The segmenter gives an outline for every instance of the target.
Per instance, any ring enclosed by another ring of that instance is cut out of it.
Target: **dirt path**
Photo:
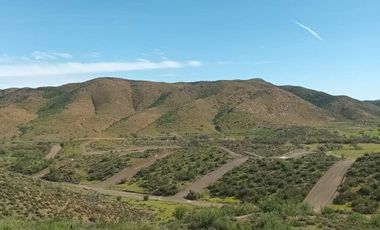
[[[268,157],[263,156],[253,153],[246,151],[244,151],[244,153],[250,156],[251,156],[261,159],[266,158]]]
[[[231,150],[227,148],[220,146],[219,145],[219,149],[220,149],[230,154],[231,157],[236,158],[241,157],[243,156],[239,154],[234,152],[234,151]]]
[[[50,166],[38,172],[31,176],[34,178],[37,179],[42,178],[46,176],[50,173],[52,168],[57,169],[58,169],[72,162],[74,160],[72,159],[66,159],[58,162],[53,166],[52,167]]]
[[[136,193],[111,190],[103,188],[92,186],[81,185],[73,184],[62,183],[58,183],[56,184],[61,184],[66,186],[67,187],[76,188],[94,191],[104,195],[115,196],[125,197],[127,198],[139,200],[143,200],[145,195],[145,194]],[[165,197],[161,196],[149,195],[149,199],[152,200],[156,200],[170,202],[192,205],[202,207],[219,207],[223,206],[221,204],[204,201],[193,201],[171,197]]]
[[[94,142],[98,141],[99,140],[125,140],[125,138],[104,138],[98,137],[95,137],[91,138],[79,138],[75,140],[83,141],[84,141],[84,142],[80,144],[79,148],[81,153],[84,154],[87,152],[87,146]]]
[[[320,179],[309,193],[305,199],[304,202],[312,206],[316,211],[320,211],[324,207],[331,204],[337,193],[337,190],[343,179],[347,171],[353,163],[353,160],[341,160],[343,161],[336,162]]]
[[[185,187],[185,189],[184,189],[173,196],[173,198],[182,198],[186,196],[189,192],[191,190],[197,193],[201,193],[202,192],[210,185],[214,183],[219,180],[222,176],[234,168],[239,166],[245,162],[250,158],[245,156],[241,156],[239,157],[234,159],[206,175],[201,177],[194,182]]]
[[[113,185],[120,183],[124,180],[126,180],[130,179],[137,173],[142,169],[150,166],[156,162],[158,160],[164,158],[173,153],[173,152],[169,151],[167,152],[163,152],[147,158],[137,160],[133,165],[129,166],[111,177],[108,179],[94,186],[101,188],[108,188],[112,186]]]
[[[130,153],[137,152],[142,152],[147,150],[151,150],[168,149],[178,149],[182,147],[174,145],[172,146],[149,146],[133,147],[124,149],[114,150],[114,151],[118,152],[118,154],[126,155]],[[92,152],[81,151],[82,155],[99,155],[103,154],[110,153],[110,151],[90,151]]]
[[[57,144],[54,144],[50,149],[49,153],[45,156],[45,160],[50,160],[55,158],[55,157],[62,149],[61,145]]]
[[[297,150],[295,150],[288,153],[284,155],[278,157],[274,157],[274,158],[281,159],[290,159],[297,158],[310,154],[314,153],[313,152],[301,149]]]

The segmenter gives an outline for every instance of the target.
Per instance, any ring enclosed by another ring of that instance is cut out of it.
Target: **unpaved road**
[[[314,153],[311,151],[309,151],[301,149],[299,150],[295,150],[286,154],[281,156],[275,157],[273,158],[282,159],[290,159],[297,158],[310,154]]]
[[[45,160],[50,160],[55,158],[55,157],[62,149],[61,145],[57,144],[54,144],[50,149],[49,153],[45,156]]]
[[[38,172],[33,175],[32,174],[32,178],[38,179],[36,178],[42,178],[46,176],[50,173],[51,169],[51,168],[58,169],[72,162],[74,160],[72,159],[66,159],[58,162],[53,166],[52,167],[50,166]]]
[[[143,200],[145,195],[145,194],[136,193],[119,191],[106,189],[98,187],[82,185],[72,184],[63,183],[63,185],[69,187],[82,189],[94,191],[104,195],[115,196],[125,197],[127,198],[139,200]],[[220,204],[203,201],[192,201],[181,198],[167,197],[149,195],[149,199],[152,200],[156,200],[170,202],[186,204],[202,207],[221,207],[222,205]]]
[[[99,140],[125,140],[125,138],[99,138],[96,137],[92,138],[79,138],[75,140],[83,141],[84,141],[84,142],[80,144],[79,148],[81,153],[84,154],[87,152],[87,146],[90,144]]]
[[[112,186],[113,185],[120,183],[124,180],[126,180],[130,179],[137,173],[142,169],[150,166],[156,162],[158,160],[164,158],[173,153],[172,151],[168,151],[166,152],[162,152],[150,157],[142,159],[135,161],[133,165],[127,167],[111,177],[106,180],[95,185],[96,187],[103,188],[108,188]]]
[[[320,211],[324,207],[331,204],[337,193],[337,189],[343,180],[346,173],[349,168],[350,168],[354,161],[352,160],[343,160],[335,163],[322,177],[315,185],[305,199],[304,202],[312,206],[316,211]]]
[[[243,156],[239,154],[234,152],[234,151],[231,150],[222,146],[219,146],[219,150],[220,149],[230,154],[231,157],[234,158],[242,157]]]
[[[189,192],[191,190],[197,193],[201,193],[202,192],[210,185],[214,183],[218,180],[225,174],[236,167],[238,167],[249,159],[250,158],[245,156],[241,156],[239,157],[234,159],[206,175],[201,177],[194,182],[185,187],[185,189],[184,189],[173,196],[173,198],[182,198],[186,196]]]
[[[130,153],[137,152],[142,152],[147,150],[151,150],[168,149],[177,149],[182,148],[182,147],[174,145],[172,146],[148,146],[134,147],[116,150],[113,150],[118,152],[118,154],[126,155]],[[110,151],[92,151],[90,152],[82,151],[82,155],[99,155],[103,154],[110,153]]]

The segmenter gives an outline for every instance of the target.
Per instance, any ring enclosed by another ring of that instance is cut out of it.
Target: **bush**
[[[260,159],[250,160],[226,174],[218,181],[208,188],[212,197],[235,197],[243,201],[252,202],[256,203],[261,199],[270,196],[275,196],[282,200],[293,200],[301,202],[321,176],[336,160],[336,158],[320,153],[316,153],[297,159],[282,160],[278,159]],[[314,169],[310,173],[310,168]]]
[[[346,174],[347,176],[344,183],[340,187],[338,196],[334,200],[334,204],[346,204],[350,203],[354,211],[364,214],[369,214],[376,213],[379,208],[380,204],[380,179],[377,175],[378,171],[378,166],[380,163],[380,153],[374,153],[372,154],[366,154],[360,158],[359,157]]]
[[[178,150],[173,154],[163,159],[159,160],[149,167],[141,170],[134,176],[133,181],[151,193],[155,195],[168,196],[173,195],[178,192],[179,187],[187,182],[193,181],[198,177],[206,174],[223,164],[228,158],[228,153],[212,146],[210,147],[195,146],[179,150]]]
[[[200,194],[197,193],[191,190],[189,192],[184,198],[190,200],[198,200],[200,198]]]
[[[178,207],[174,210],[173,216],[178,220],[182,220],[183,218],[187,212],[188,211],[187,208],[186,208],[182,206]]]

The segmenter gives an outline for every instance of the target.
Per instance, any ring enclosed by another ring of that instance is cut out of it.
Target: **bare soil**
[[[312,206],[316,211],[320,211],[324,207],[332,203],[333,200],[337,194],[337,190],[339,186],[342,182],[347,171],[350,168],[354,161],[352,160],[343,160],[336,163],[323,175],[310,192],[304,200],[304,202]]]
[[[61,145],[57,144],[54,144],[50,149],[49,153],[45,156],[45,159],[48,160],[54,159],[55,157],[62,149]]]
[[[290,159],[297,158],[313,153],[313,152],[301,149],[297,150],[295,150],[288,153],[284,155],[277,157],[274,158],[283,159]]]

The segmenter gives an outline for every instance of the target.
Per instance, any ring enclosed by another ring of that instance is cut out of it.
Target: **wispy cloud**
[[[323,41],[322,37],[315,31],[309,27],[295,20],[290,20],[294,23],[300,27],[304,29],[309,32],[312,36],[321,41]]]
[[[62,52],[44,51],[35,51],[30,55],[36,60],[54,60],[60,58],[71,58],[72,56],[71,54]]]
[[[174,69],[188,67],[197,67],[203,64],[199,61],[187,61],[183,62],[166,60],[164,61],[155,62],[147,60],[140,60],[132,62],[104,62],[84,63],[80,62],[58,63],[44,62],[46,63],[35,63],[13,64],[0,65],[0,77],[18,77],[41,76],[52,76],[69,75],[90,74],[103,73],[122,72],[163,69]]]
[[[203,65],[203,63],[199,61],[193,60],[191,60],[187,62],[188,65],[194,67],[198,67]]]

